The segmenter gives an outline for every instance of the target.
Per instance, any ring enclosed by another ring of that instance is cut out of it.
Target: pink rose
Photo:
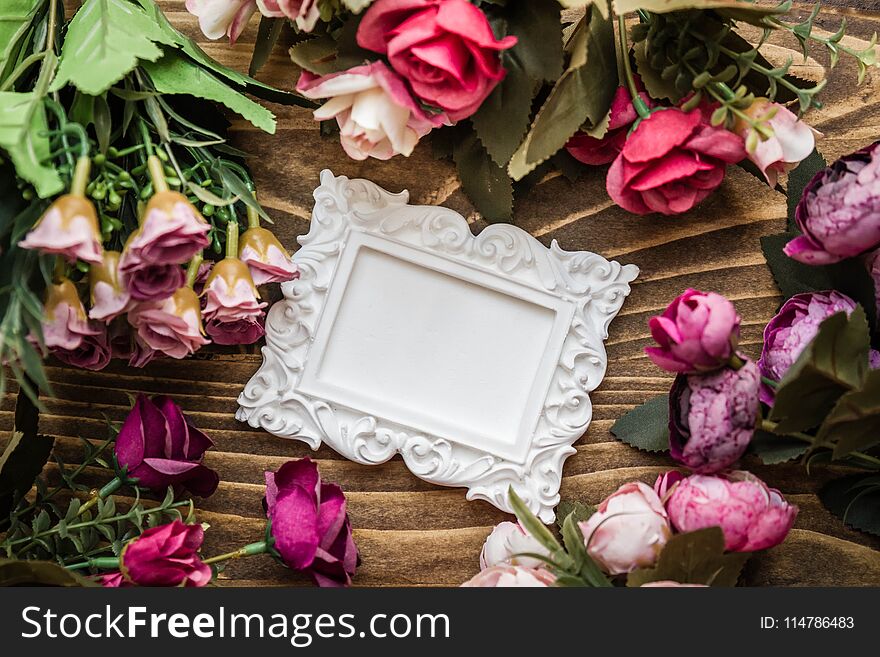
[[[68,279],[64,278],[57,284],[48,286],[42,325],[44,344],[58,360],[73,366],[91,370],[101,370],[110,362],[111,354],[106,329],[102,324],[87,319],[85,311],[74,284]]]
[[[748,552],[770,548],[782,542],[793,525],[798,512],[798,507],[787,503],[779,491],[767,487],[761,480],[747,472],[733,471],[724,477],[718,476],[692,475],[680,483],[673,491],[665,506],[673,525],[678,531],[687,532],[718,525],[725,535],[725,546],[728,551]]]
[[[556,578],[553,574],[542,568],[530,568],[522,566],[504,565],[496,565],[483,570],[465,583],[461,584],[461,587],[476,587],[491,588],[514,587],[550,587],[555,584]]]
[[[715,369],[724,365],[734,355],[740,332],[740,319],[732,303],[721,295],[711,292],[706,293],[693,289],[688,289],[668,306],[662,315],[653,317],[649,320],[651,334],[659,346],[646,348],[645,352],[656,365],[667,371],[677,373],[693,373]]]
[[[78,260],[90,263],[100,263],[102,259],[101,236],[98,225],[97,215],[93,204],[84,197],[69,194],[60,197],[54,202],[18,246],[25,249],[37,249],[44,253],[61,255],[71,262]]]
[[[190,355],[209,342],[202,334],[201,314],[199,301],[193,290],[187,287],[181,287],[170,297],[166,299],[135,304],[128,313],[128,320],[136,330],[140,339],[150,348],[173,358],[180,359]]]
[[[576,133],[566,145],[566,150],[576,159],[588,165],[602,165],[610,163],[616,158],[621,151],[626,140],[631,126],[638,117],[637,113],[633,105],[631,96],[626,86],[621,86],[617,90],[611,104],[608,128],[606,134],[600,138],[593,137],[583,132]],[[649,108],[652,102],[646,93],[639,94]]]
[[[746,156],[743,138],[719,127],[712,127],[704,115],[705,109],[698,108],[688,112],[675,108],[654,111],[648,118],[642,120],[630,135],[608,173],[606,184],[608,192],[613,201],[625,209],[636,214],[648,214],[655,211],[669,216],[686,212],[710,195],[722,182],[728,164],[736,163]]]
[[[102,263],[92,265],[89,270],[91,306],[88,316],[92,319],[108,322],[126,311],[131,298],[118,270],[118,265],[121,253],[114,251],[105,251]]]
[[[747,151],[748,158],[755,163],[772,188],[777,185],[778,175],[792,170],[813,151],[815,144],[815,131],[784,106],[759,97],[746,112],[750,116],[757,121],[765,121],[773,129],[773,137],[758,141],[754,151]],[[745,140],[751,128],[745,122],[739,121],[735,129]],[[768,113],[776,111],[772,118],[765,119]]]
[[[295,570],[305,572],[321,587],[349,586],[361,559],[353,539],[344,493],[340,487],[322,480],[316,463],[308,458],[286,462],[277,472],[266,472],[266,492],[265,503],[275,550],[286,565]]]
[[[452,122],[471,116],[506,74],[500,62],[499,52],[512,47],[518,42],[515,36],[509,36],[497,41],[484,14],[473,4],[465,0],[377,0],[368,9],[358,28],[357,41],[361,47],[386,55],[395,71],[408,81],[415,95],[430,105],[444,109]]]
[[[498,524],[486,539],[480,555],[480,566],[482,570],[495,566],[505,564],[535,568],[542,566],[543,562],[534,558],[523,556],[515,556],[525,553],[541,554],[549,557],[548,552],[544,546],[530,535],[519,523],[506,521]]]
[[[126,275],[140,268],[151,265],[180,265],[187,262],[209,245],[208,233],[211,227],[192,205],[185,196],[177,192],[165,191],[156,193],[150,200],[146,208],[142,224],[130,237],[124,249],[119,266],[121,272]]]
[[[627,573],[637,568],[652,566],[656,561],[660,551],[671,535],[667,514],[657,493],[649,486],[641,482],[632,482],[622,486],[600,504],[596,512],[585,522],[580,522],[579,526],[583,534],[588,553],[605,572],[613,575]]]
[[[289,254],[280,243],[273,233],[261,227],[255,226],[247,229],[240,237],[238,258],[248,266],[253,279],[254,284],[258,286],[271,283],[282,283],[299,278],[299,273]]]
[[[311,32],[320,16],[318,0],[256,0],[262,15],[269,17],[285,17],[294,22],[299,30],[303,32]]]
[[[397,154],[410,155],[420,138],[436,127],[449,122],[445,115],[429,115],[422,109],[409,92],[405,82],[382,62],[375,62],[320,77],[306,71],[302,73],[297,85],[297,91],[309,99],[327,98],[331,99],[314,112],[314,118],[319,121],[335,118],[340,128],[342,147],[351,159],[363,160],[369,157],[386,160]]]
[[[203,295],[206,301],[203,313],[206,324],[206,331],[217,344],[251,344],[264,335],[263,322],[263,308],[268,304],[259,302],[257,292],[247,266],[238,258],[226,258],[214,266],[205,284]]]
[[[200,28],[205,36],[210,39],[219,39],[225,35],[229,37],[230,44],[234,44],[246,26],[250,18],[257,9],[257,0],[186,0],[185,6],[188,12],[198,17]]]
[[[125,581],[141,586],[177,587],[202,587],[210,583],[212,576],[212,568],[202,562],[198,554],[204,538],[204,532],[200,524],[188,525],[176,519],[170,523],[145,530],[141,535],[125,545],[120,556],[120,569]],[[111,582],[118,581],[116,577]]]

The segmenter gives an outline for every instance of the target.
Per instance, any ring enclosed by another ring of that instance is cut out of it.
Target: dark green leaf
[[[33,486],[34,480],[38,477],[50,455],[54,442],[53,438],[37,434],[36,429],[36,422],[27,417],[28,413],[20,410],[25,404],[33,409],[32,401],[21,391],[17,407],[17,427],[0,459],[0,518],[5,520],[11,510],[14,501],[23,497]],[[4,522],[0,521],[0,529]]]
[[[749,553],[724,553],[725,542],[722,530],[716,526],[691,532],[673,535],[660,552],[656,567],[648,569],[641,569],[631,572],[627,579],[627,586],[637,587],[649,582],[664,581],[672,581],[684,584],[700,584],[722,587],[735,587],[742,568],[749,557]]]
[[[509,220],[512,216],[513,196],[512,184],[505,169],[498,166],[492,159],[477,137],[475,132],[471,131],[461,136],[453,147],[453,158],[456,163],[463,189],[476,208],[487,221],[494,222]]]
[[[669,447],[668,413],[669,399],[668,393],[654,398],[628,412],[614,423],[611,429],[611,433],[620,440],[639,449],[652,452],[659,452],[668,451]]]
[[[0,586],[49,586],[72,587],[94,587],[100,584],[68,570],[57,564],[46,561],[29,561],[10,559],[0,559]]]
[[[809,447],[808,443],[793,437],[777,435],[766,431],[758,430],[754,434],[749,446],[750,452],[756,455],[764,464],[773,465],[790,461],[803,455]]]
[[[826,418],[817,435],[818,442],[834,444],[833,457],[839,459],[856,450],[862,451],[880,443],[880,370],[872,370],[866,375],[862,389],[849,392],[842,396]]]
[[[826,162],[824,158],[815,148],[797,167],[788,174],[787,190],[786,191],[788,207],[788,231],[796,231],[795,210],[807,185],[817,172],[825,168]]]
[[[575,501],[562,500],[556,508],[556,522],[561,531],[564,521],[571,515],[575,522],[587,521],[595,512],[595,507]]]
[[[830,481],[819,491],[819,498],[829,511],[854,528],[880,537],[880,476],[873,474],[858,474],[843,477]]]
[[[256,74],[268,60],[277,42],[285,23],[282,19],[264,16],[261,16],[260,22],[252,56],[248,72],[251,77],[255,76]]]
[[[782,434],[807,430],[819,425],[842,395],[848,391],[860,388],[868,369],[869,336],[864,311],[859,307],[848,316],[843,312],[835,314],[822,322],[815,337],[804,349],[799,357],[786,373],[779,385],[769,419],[779,424],[776,433]]]

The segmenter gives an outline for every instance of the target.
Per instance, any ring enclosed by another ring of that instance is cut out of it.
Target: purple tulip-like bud
[[[103,586],[108,587],[124,586],[129,583],[141,586],[166,587],[203,587],[212,580],[212,571],[210,566],[203,563],[198,554],[204,538],[203,528],[200,524],[188,525],[176,519],[170,523],[146,530],[137,538],[125,545],[120,556],[120,569],[122,577],[112,575],[103,579]]]
[[[691,373],[714,370],[725,365],[733,355],[739,338],[740,319],[732,303],[721,295],[711,292],[707,293],[692,289],[688,289],[671,303],[662,315],[650,318],[649,325],[652,336],[659,346],[646,348],[645,352],[654,363],[663,369],[675,373]]]
[[[855,256],[880,246],[880,140],[871,145],[841,158],[816,174],[808,184],[796,209],[796,221],[803,234],[790,241],[783,251],[794,259],[810,265],[825,265]]]
[[[746,360],[740,369],[726,368],[712,373],[700,375],[679,375],[674,382],[669,400],[670,456],[697,472],[706,474],[717,472],[728,467],[740,458],[748,446],[754,432],[760,408],[759,401],[760,376],[755,362]]]

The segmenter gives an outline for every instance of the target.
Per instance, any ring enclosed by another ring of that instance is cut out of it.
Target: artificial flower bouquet
[[[844,24],[831,35],[813,28],[821,7],[797,18],[790,2],[768,5],[742,0],[357,0],[186,0],[207,38],[237,39],[253,13],[262,17],[251,69],[255,73],[281,34],[281,23],[289,20],[294,33],[290,56],[301,72],[295,91],[319,104],[313,118],[335,125],[342,148],[353,159],[407,157],[421,138],[430,137],[434,153],[455,160],[463,189],[487,221],[511,219],[514,196],[555,167],[574,181],[584,166],[609,165],[606,188],[612,200],[631,213],[675,215],[690,210],[719,187],[729,164],[741,164],[771,186],[813,151],[816,134],[802,118],[821,104],[820,93],[826,81],[806,81],[793,73],[793,59],[771,62],[764,46],[774,33],[783,33],[808,56],[826,52],[828,69],[833,69],[842,55],[855,61],[861,77],[878,62],[874,41],[862,49],[846,45]]]

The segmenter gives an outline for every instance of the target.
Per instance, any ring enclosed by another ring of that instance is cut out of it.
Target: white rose
[[[482,570],[495,566],[505,564],[535,568],[543,566],[545,562],[529,557],[518,557],[513,555],[528,553],[534,553],[549,556],[548,551],[534,538],[529,534],[517,523],[506,521],[497,525],[486,539],[480,555],[480,566]]]

